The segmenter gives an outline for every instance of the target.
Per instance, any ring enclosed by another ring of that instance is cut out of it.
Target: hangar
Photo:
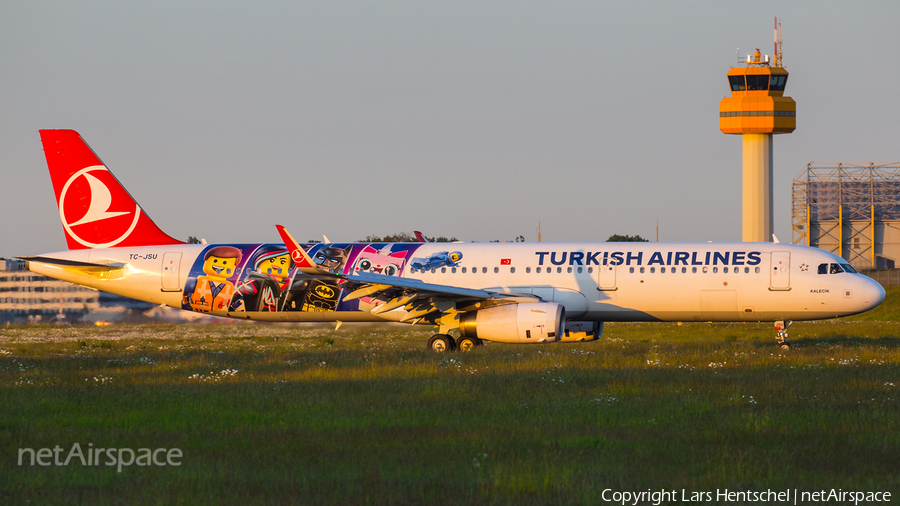
[[[900,163],[838,164],[809,164],[792,182],[792,243],[821,248],[841,256],[858,270],[894,269],[900,259]]]

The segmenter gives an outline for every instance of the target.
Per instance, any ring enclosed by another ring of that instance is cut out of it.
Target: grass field
[[[900,323],[900,292],[890,289],[885,304],[875,312],[846,319],[793,324],[791,350],[776,348],[771,324],[608,324],[601,341],[567,345],[486,345],[470,353],[433,354],[424,347],[431,330],[396,326],[306,326],[263,324],[4,328],[0,338],[0,503],[18,504],[601,504],[603,491],[677,490],[681,491],[831,489],[900,492]],[[181,466],[86,466],[75,460],[64,466],[18,465],[19,448],[63,448],[63,459],[75,442],[86,448],[179,448]]]

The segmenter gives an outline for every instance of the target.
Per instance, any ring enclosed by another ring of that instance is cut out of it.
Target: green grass
[[[793,350],[777,349],[771,324],[609,324],[600,342],[565,345],[486,345],[471,353],[438,355],[424,349],[431,330],[392,326],[304,326],[263,324],[0,328],[0,503],[13,504],[600,504],[602,490],[820,490],[900,491],[900,326],[890,321],[900,314],[900,292],[890,289],[888,302],[872,313],[843,320],[797,323],[791,328]],[[184,454],[181,467],[84,467],[78,462],[65,467],[17,466],[18,448],[70,447],[73,443],[108,448],[180,448]]]

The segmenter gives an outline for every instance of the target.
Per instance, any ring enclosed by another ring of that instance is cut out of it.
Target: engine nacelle
[[[582,342],[591,341],[599,339],[602,333],[604,324],[601,322],[567,321],[565,325],[564,333],[561,342]]]
[[[519,303],[502,305],[462,314],[460,318],[460,333],[462,337],[475,337],[483,340],[508,343],[539,343],[559,341],[563,331],[565,320],[565,307],[556,303],[537,302],[533,303]]]

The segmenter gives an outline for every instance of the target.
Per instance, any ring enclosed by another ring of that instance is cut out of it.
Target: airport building
[[[792,182],[792,242],[824,249],[842,257],[859,270],[882,269],[895,269],[900,258],[900,163],[882,164],[809,164]]]
[[[0,322],[22,323],[63,321],[74,322],[80,321],[88,312],[99,307],[99,291],[67,282],[54,279],[25,270],[22,262],[15,260],[0,260]]]
[[[0,324],[15,323],[19,324],[32,323],[82,323],[89,314],[98,310],[106,310],[115,309],[121,312],[143,312],[154,307],[152,304],[47,277],[24,269],[24,262],[16,260],[0,260]]]

